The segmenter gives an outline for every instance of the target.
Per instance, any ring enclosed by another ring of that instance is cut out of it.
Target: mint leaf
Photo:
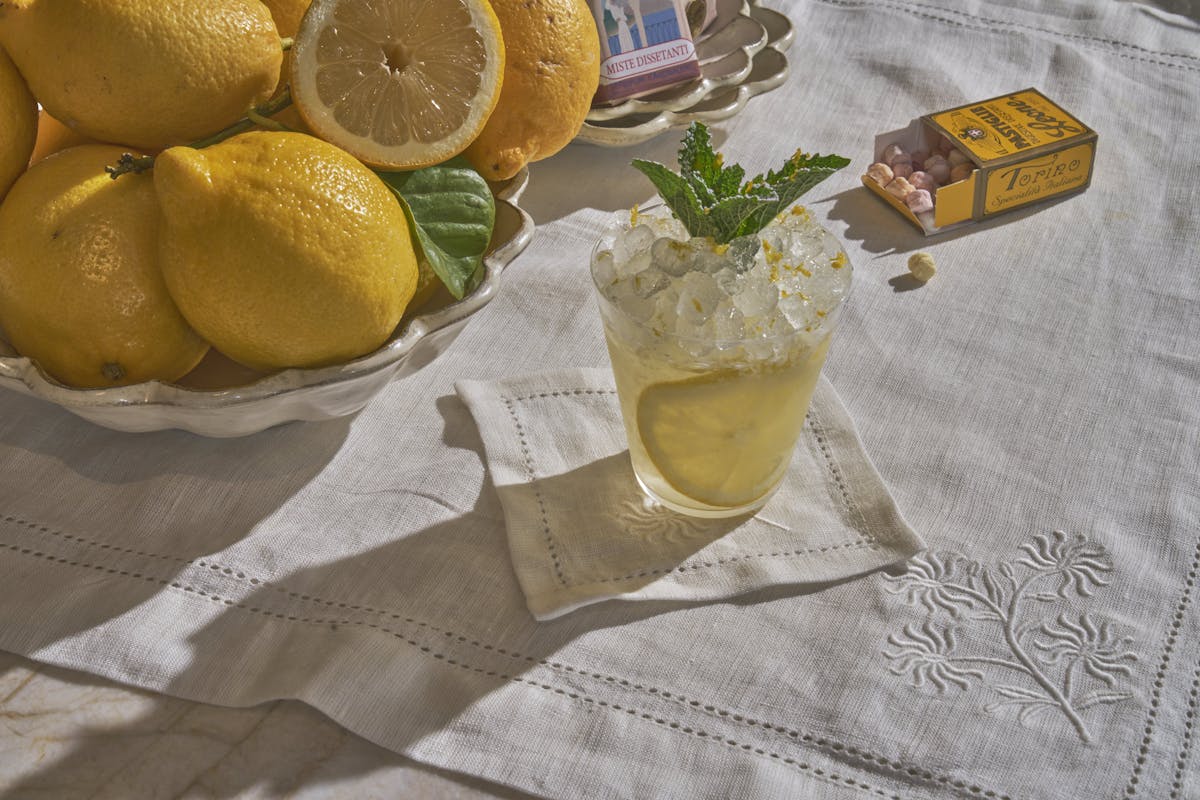
[[[489,246],[495,219],[495,204],[491,190],[486,181],[460,156],[441,164],[410,172],[376,172],[399,200],[418,245],[435,273],[455,298],[460,299],[482,278],[483,256]]]
[[[799,197],[836,171],[849,164],[849,159],[834,155],[810,155],[798,151],[779,169],[755,177],[743,184],[744,170],[739,165],[724,166],[722,156],[713,150],[708,129],[703,123],[693,122],[684,134],[678,157],[680,169],[678,175],[659,163],[635,159],[632,165],[648,176],[666,203],[692,236],[707,236],[719,243],[727,243],[735,238],[756,233],[768,225],[776,216],[789,208]]]
[[[835,155],[824,156],[807,154],[797,151],[780,171],[770,171],[764,176],[756,176],[748,185],[762,184],[769,187],[775,196],[775,215],[785,210],[802,195],[833,173],[849,164],[851,160]]]
[[[660,195],[675,215],[694,236],[713,236],[709,221],[692,185],[685,179],[660,163],[635,158],[631,164],[648,177],[658,190]]]
[[[680,174],[694,189],[702,205],[707,207],[739,193],[744,171],[738,164],[724,169],[722,156],[713,150],[707,126],[693,124],[688,128],[683,137],[679,154]]]

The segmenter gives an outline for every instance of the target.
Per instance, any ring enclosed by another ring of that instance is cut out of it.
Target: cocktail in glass
[[[838,241],[796,205],[761,231],[718,246],[709,238],[691,237],[664,205],[645,211],[619,215],[594,249],[591,266],[635,475],[644,492],[663,505],[691,516],[724,517],[751,513],[765,504],[780,486],[791,460],[843,301],[849,291],[852,270]]]

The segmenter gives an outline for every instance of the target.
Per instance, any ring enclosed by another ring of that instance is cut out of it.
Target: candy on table
[[[909,178],[914,172],[912,164],[907,162],[898,161],[892,166],[892,170],[895,177]]]
[[[934,202],[931,193],[924,189],[912,189],[904,198],[905,203],[914,214],[933,211],[934,207]]]
[[[904,177],[896,177],[884,187],[888,193],[902,200],[910,193],[914,191],[914,187]]]
[[[894,176],[892,168],[884,163],[877,162],[869,166],[866,171],[866,175],[881,186],[885,186],[893,180]]]
[[[930,175],[923,171],[915,171],[909,176],[907,176],[907,180],[917,189],[924,190],[932,195],[938,187],[938,182]]]
[[[907,264],[910,272],[915,278],[923,283],[929,281],[936,273],[936,265],[934,259],[929,253],[923,252],[913,253],[908,260]]]

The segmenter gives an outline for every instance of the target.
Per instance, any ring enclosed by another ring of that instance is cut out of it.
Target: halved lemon
[[[303,118],[316,135],[336,145],[370,165],[386,169],[414,169],[439,163],[456,155],[478,136],[499,99],[504,66],[504,49],[499,22],[487,0],[314,0],[303,18],[292,48],[292,96]]]
[[[788,467],[825,356],[823,348],[797,363],[780,368],[750,372],[719,372],[690,379],[651,385],[645,389],[637,401],[637,420],[641,441],[651,461],[669,485],[685,496],[709,506],[728,508],[752,504],[773,490]]]

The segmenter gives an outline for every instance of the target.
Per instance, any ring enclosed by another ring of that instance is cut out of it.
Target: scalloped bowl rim
[[[520,221],[511,238],[500,243],[484,257],[485,273],[479,285],[463,299],[426,313],[416,315],[404,325],[399,334],[371,354],[341,364],[309,369],[293,368],[270,374],[245,385],[217,390],[197,389],[159,381],[150,381],[119,387],[99,389],[77,389],[65,386],[48,377],[37,364],[23,356],[0,356],[0,387],[23,392],[47,400],[69,411],[112,408],[165,408],[205,410],[225,409],[362,379],[384,370],[399,368],[405,358],[421,342],[431,335],[450,328],[482,308],[495,295],[500,275],[507,266],[531,241],[534,230],[533,220],[516,202],[528,183],[528,169],[524,169],[499,187],[494,199],[515,211]],[[159,427],[180,427],[193,429],[177,420],[169,420]]]

